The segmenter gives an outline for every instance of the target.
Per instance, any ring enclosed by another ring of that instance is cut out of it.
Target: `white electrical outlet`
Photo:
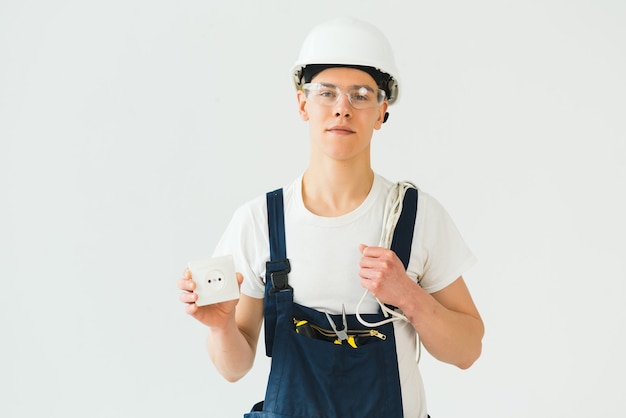
[[[192,275],[192,279],[196,284],[196,288],[195,292],[198,296],[197,305],[202,306],[237,299],[239,298],[239,287],[237,282],[235,268],[233,259],[231,255],[216,257],[209,259],[189,262],[188,267]]]

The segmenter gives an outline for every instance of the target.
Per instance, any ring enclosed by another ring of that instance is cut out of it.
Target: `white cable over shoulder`
[[[417,188],[412,183],[405,181],[396,183],[390,191],[387,197],[383,217],[382,231],[379,246],[389,249],[391,245],[395,228],[402,211],[403,201],[406,190],[410,188]],[[355,314],[358,320],[362,325],[370,327],[376,327],[394,321],[400,320],[409,321],[404,315],[389,308],[376,298],[386,319],[375,323],[371,323],[364,320],[359,313],[360,306],[369,292],[370,291],[366,289],[357,306]]]

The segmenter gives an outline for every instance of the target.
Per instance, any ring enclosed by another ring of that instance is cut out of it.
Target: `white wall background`
[[[403,96],[383,129],[375,135],[375,170],[391,179],[411,179],[443,202],[481,262],[465,275],[487,326],[483,356],[470,370],[462,371],[426,356],[421,361],[432,417],[615,417],[624,415],[626,256],[626,167],[626,3],[620,0],[440,1],[229,1],[0,1],[0,335],[0,417],[238,417],[263,395],[268,362],[260,352],[256,370],[234,385],[217,376],[204,350],[205,329],[185,314],[174,283],[189,259],[208,256],[235,208],[249,198],[290,181],[304,169],[307,158],[307,126],[299,120],[287,72],[306,33],[317,23],[335,15],[352,15],[376,23],[393,42],[403,81]]]

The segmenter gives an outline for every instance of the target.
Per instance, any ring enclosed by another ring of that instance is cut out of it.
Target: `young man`
[[[233,254],[242,292],[239,300],[198,307],[189,270],[177,281],[187,313],[209,327],[208,352],[217,369],[228,381],[237,381],[252,368],[264,318],[267,350],[273,357],[265,401],[246,417],[427,417],[424,391],[416,359],[420,342],[437,359],[467,369],[480,355],[484,326],[461,275],[475,260],[447,213],[436,200],[421,190],[409,196],[410,183],[395,184],[372,171],[369,151],[373,134],[386,120],[388,107],[396,101],[400,90],[396,68],[388,41],[378,29],[367,23],[351,19],[336,19],[317,26],[307,37],[293,71],[300,116],[310,127],[310,163],[301,176],[280,190],[281,199],[268,210],[272,197],[261,196],[238,208],[213,255]],[[398,221],[398,231],[406,233],[390,250],[389,239],[380,238],[394,232],[387,225],[393,196],[406,209],[401,213],[416,217],[407,224]],[[279,236],[284,224],[284,254],[269,245],[270,235]],[[278,258],[278,269],[268,261]],[[400,259],[403,244],[407,255]]]

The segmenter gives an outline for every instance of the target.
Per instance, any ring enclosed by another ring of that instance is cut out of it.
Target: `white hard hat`
[[[308,65],[316,64],[327,65],[372,67],[382,73],[389,75],[390,79],[385,88],[389,104],[393,104],[398,98],[399,91],[398,87],[399,83],[398,74],[391,46],[384,34],[376,27],[369,23],[351,18],[337,18],[316,26],[308,35],[301,48],[299,56],[291,70],[290,74],[293,79],[296,89],[301,89],[304,77],[303,69]]]

